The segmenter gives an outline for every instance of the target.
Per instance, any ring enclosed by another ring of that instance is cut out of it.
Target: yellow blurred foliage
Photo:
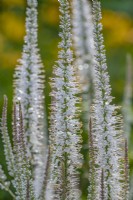
[[[15,41],[19,41],[21,40],[23,36],[25,31],[24,28],[24,21],[20,18],[15,15],[15,14],[8,12],[4,12],[6,13],[2,13],[0,16],[1,24],[1,28],[5,36],[9,39]]]
[[[43,6],[42,7],[40,13],[41,11],[41,17],[43,22],[45,22],[51,25],[57,24],[59,21],[59,16],[57,15],[59,15],[58,11],[57,4],[53,3],[52,5],[47,7],[47,8]]]
[[[103,20],[102,20],[104,28],[107,33],[107,35],[106,42],[108,46],[118,45],[124,45],[128,43],[133,43],[133,23],[131,19],[126,15],[121,13],[118,13],[111,11],[108,10],[103,12]]]
[[[4,5],[7,6],[24,6],[25,2],[24,0],[4,0]]]
[[[20,53],[16,51],[11,51],[13,52],[0,52],[2,54],[0,56],[1,60],[1,64],[3,67],[7,67],[12,68],[10,67],[15,67],[17,63],[17,61],[20,57]]]
[[[13,49],[12,53],[9,49],[9,51],[5,51],[5,44],[11,41],[11,42],[15,42],[20,43],[18,42],[23,41],[23,37],[25,33],[25,27],[24,23],[25,21],[21,14],[20,16],[14,12],[8,10],[4,10],[6,11],[0,13],[1,30],[0,33],[0,51],[1,61],[6,67],[9,60],[8,66],[14,66],[19,56],[19,54],[15,48],[15,47],[11,48]],[[126,15],[121,13],[115,12],[109,10],[105,10],[104,12],[103,10],[103,20],[102,20],[105,32],[106,39],[106,43],[107,47],[114,46],[118,46],[122,45],[133,44],[133,21]],[[54,0],[53,1],[50,5],[44,4],[40,7],[39,16],[40,19],[43,24],[48,24],[52,26],[56,25],[59,23],[58,8],[58,2]],[[4,5],[10,6],[13,5],[24,6],[25,1],[23,0],[4,0]]]
[[[0,33],[0,53],[4,47],[4,44],[5,40],[4,35]]]

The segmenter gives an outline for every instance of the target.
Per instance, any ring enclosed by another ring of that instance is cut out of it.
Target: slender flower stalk
[[[127,54],[127,59],[126,76],[126,81],[124,93],[123,108],[123,113],[125,125],[124,124],[124,129],[126,136],[127,137],[129,142],[130,142],[131,125],[133,121],[132,118],[132,96],[133,98],[132,91],[133,93],[132,86],[132,76],[133,78],[132,69],[132,59],[130,54]]]
[[[100,200],[104,200],[104,170],[102,168],[101,175],[101,191]]]
[[[31,171],[29,161],[29,159],[27,155],[26,143],[25,138],[23,126],[23,120],[21,106],[19,103],[19,112],[17,116],[17,112],[16,106],[14,103],[13,121],[13,133],[14,151],[15,169],[14,181],[13,182],[14,186],[16,190],[16,199],[19,200],[25,200],[27,197],[28,192],[30,197],[31,195],[31,199],[35,200],[35,196],[33,191],[33,181],[31,175]],[[28,183],[28,187],[29,193],[27,190],[27,185]],[[16,117],[19,116],[19,119]]]
[[[132,121],[133,123],[132,117],[133,113],[132,108],[132,96],[133,98],[132,91],[132,76],[133,78],[132,69],[132,58],[130,54],[127,54],[127,59],[126,76],[126,81],[124,93],[123,108],[122,112],[123,110],[124,124],[124,128],[125,136],[127,139],[129,145],[130,145],[131,129]],[[129,199],[132,200],[133,198],[133,193],[132,189],[133,183],[133,174],[131,174],[130,183],[130,190]]]
[[[102,18],[100,0],[93,0],[93,11],[94,33],[95,57],[94,77],[95,89],[95,96],[92,114],[93,125],[92,128],[92,133],[96,137],[97,145],[96,156],[97,186],[96,184],[97,195],[96,200],[100,199],[99,195],[101,190],[100,183],[101,170],[104,169],[104,186],[105,190],[104,197],[105,200],[118,199],[123,199],[122,194],[123,184],[121,180],[123,180],[122,172],[123,170],[123,163],[121,163],[124,156],[123,145],[123,141],[124,139],[122,135],[123,134],[122,125],[122,121],[121,116],[117,116],[117,107],[114,105],[112,103],[111,89],[109,81],[109,76],[107,71],[106,56],[105,52],[104,41],[102,31],[102,26],[100,22],[101,18]]]
[[[81,84],[83,103],[83,108],[84,116],[83,114],[85,125],[85,129],[88,130],[88,123],[90,116],[90,108],[92,103],[93,97],[93,76],[94,56],[95,52],[94,47],[93,33],[92,12],[91,5],[88,0],[72,0],[73,22],[73,35],[74,43],[76,58],[76,65],[78,66],[79,70],[79,76]]]
[[[125,187],[124,185],[125,193],[125,199],[129,199],[129,167],[128,152],[128,143],[126,138],[125,141],[125,158],[124,156],[125,164]]]
[[[10,189],[9,186],[10,188],[10,183],[11,182],[7,181],[7,178],[3,170],[1,164],[0,166],[0,187],[1,189],[6,191],[10,193],[9,194],[14,198],[12,199],[15,199],[15,195],[13,193]]]
[[[41,191],[41,187],[43,180],[43,176],[45,167],[47,147],[47,130],[45,124],[46,120],[46,116],[44,110],[44,97],[43,93],[44,87],[44,70],[41,61],[37,44],[38,31],[37,18],[37,0],[27,0],[26,23],[26,33],[22,55],[22,57],[17,68],[15,72],[15,80],[14,84],[15,90],[15,94],[14,101],[16,102],[21,101],[24,120],[24,125],[25,133],[27,137],[27,144],[29,149],[28,152],[33,159],[32,163],[34,168],[35,183],[34,183],[36,194],[38,197]]]
[[[6,160],[7,167],[9,175],[13,177],[14,177],[15,167],[13,151],[12,147],[11,142],[7,128],[7,103],[8,101],[6,96],[4,96],[4,102],[2,115],[1,126],[1,131],[3,142],[4,148],[4,152]],[[10,181],[7,181],[7,178],[3,170],[1,164],[0,167],[0,188],[6,190],[15,200],[15,195],[13,193],[10,189],[11,188],[9,188],[11,184]]]
[[[33,180],[31,172],[31,168],[28,155],[27,154],[26,140],[25,139],[23,124],[23,119],[21,106],[22,105],[18,104],[18,109],[16,109],[16,104],[14,104],[13,117],[13,149],[12,147],[8,132],[7,131],[7,97],[4,97],[4,103],[3,110],[1,127],[4,146],[5,158],[6,158],[8,171],[11,176],[11,181],[7,181],[7,178],[0,164],[0,188],[5,190],[14,198],[12,199],[21,200],[25,200],[28,198],[27,195],[30,196],[30,199],[35,200],[35,196],[33,186]],[[14,188],[15,192],[15,194],[10,190],[11,183]],[[28,182],[28,186],[27,188],[27,184]]]
[[[56,62],[56,66],[54,68],[54,75],[55,77],[51,79],[52,92],[51,94],[52,100],[51,111],[51,115],[50,124],[51,122],[50,130],[52,163],[51,170],[51,176],[53,187],[53,199],[61,199],[78,200],[80,197],[80,192],[78,188],[78,169],[81,165],[80,144],[81,140],[80,131],[79,114],[79,108],[77,107],[79,103],[79,99],[77,95],[79,91],[77,82],[76,81],[76,74],[75,69],[72,63],[73,61],[73,57],[71,49],[72,45],[71,27],[70,14],[70,6],[68,0],[59,0],[60,6],[59,10],[61,14],[60,17],[60,28],[61,30],[59,35],[62,41],[59,44],[59,52],[58,57],[60,59]]]
[[[4,103],[2,115],[1,126],[1,132],[4,146],[4,150],[6,161],[7,166],[8,170],[8,173],[12,176],[14,176],[14,158],[12,149],[11,142],[9,136],[9,134],[7,128],[7,98],[8,97],[4,96]]]
[[[45,171],[43,184],[42,189],[42,190],[39,200],[48,200],[48,196],[51,194],[47,194],[48,190],[48,180],[49,176],[50,162],[50,157],[51,159],[50,152],[50,148],[48,148],[47,159],[46,167]]]
[[[96,171],[95,167],[96,163],[96,159],[95,150],[96,152],[95,145],[96,147],[95,142],[95,138],[93,138],[92,129],[92,123],[93,123],[91,118],[90,117],[89,130],[89,181],[88,196],[88,200],[92,200],[96,199]]]

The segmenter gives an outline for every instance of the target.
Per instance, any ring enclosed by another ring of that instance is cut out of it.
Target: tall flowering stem
[[[44,70],[41,61],[37,44],[37,39],[38,35],[37,33],[38,29],[37,20],[37,0],[27,0],[26,21],[26,34],[24,42],[25,42],[23,48],[22,57],[17,68],[15,72],[15,80],[14,84],[15,90],[15,95],[14,99],[16,102],[21,101],[23,114],[24,118],[24,125],[25,133],[27,137],[28,152],[32,158],[32,162],[34,169],[35,185],[36,195],[39,196],[41,190],[41,186],[43,181],[43,176],[45,168],[46,157],[47,139],[46,121],[46,117],[44,113],[44,97],[43,93],[44,87]]]
[[[132,70],[132,58],[130,54],[127,54],[127,59],[126,74],[126,78],[124,94],[123,107],[123,111],[124,123],[125,121],[124,126],[125,137],[127,138],[127,139],[126,143],[127,141],[130,147],[131,128],[132,124],[133,121],[132,116],[133,113],[132,108],[132,96],[133,98],[132,91],[133,91],[132,88],[132,79],[133,75]],[[133,196],[133,190],[132,192],[133,183],[133,174],[131,174],[130,183],[130,189],[129,196],[129,200],[132,200]],[[129,186],[127,181],[127,186],[125,187],[129,189]],[[125,155],[127,154],[125,151]],[[128,150],[127,147],[126,149]]]
[[[94,70],[95,78],[94,76],[95,90],[95,96],[92,114],[93,125],[92,129],[92,133],[95,135],[97,143],[96,158],[97,183],[96,185],[97,195],[96,199],[100,199],[99,195],[101,190],[100,183],[101,170],[104,169],[104,200],[119,199],[123,199],[122,194],[123,186],[123,182],[120,180],[124,180],[122,174],[124,167],[124,162],[122,162],[124,155],[123,141],[124,139],[122,135],[123,134],[122,125],[122,121],[121,116],[117,115],[117,107],[112,104],[111,87],[109,81],[109,76],[107,71],[106,56],[102,31],[102,25],[100,21],[102,17],[101,12],[101,6],[99,0],[93,0],[93,11],[94,33],[95,59],[95,65]]]
[[[47,155],[47,159],[46,168],[44,174],[45,172],[44,177],[42,189],[42,192],[41,192],[39,200],[48,200],[50,198],[50,194],[48,194],[49,190],[48,192],[48,186],[49,172],[51,161],[50,163],[51,159],[50,152],[50,146],[48,149]]]
[[[4,103],[2,115],[1,126],[1,130],[2,136],[4,147],[4,151],[7,165],[8,171],[11,176],[14,176],[14,159],[13,150],[12,148],[10,139],[7,127],[7,105],[8,101],[6,96],[4,96]]]
[[[96,171],[95,167],[96,163],[96,159],[95,150],[96,152],[95,145],[96,147],[95,142],[95,138],[93,134],[92,133],[92,123],[93,123],[91,118],[90,117],[89,128],[89,180],[88,195],[88,200],[91,200],[96,199]]]
[[[13,177],[14,176],[15,168],[14,158],[12,144],[11,146],[11,141],[9,135],[7,127],[7,107],[8,101],[6,96],[4,96],[4,102],[2,115],[1,124],[1,131],[4,148],[4,151],[7,167],[9,175]],[[7,178],[3,170],[1,164],[0,166],[0,188],[8,192],[9,192],[10,195],[14,198],[15,198],[15,196],[11,190],[10,189],[11,182],[6,180],[8,179]]]
[[[91,5],[88,0],[72,0],[72,10],[73,16],[72,20],[73,24],[73,34],[74,46],[76,57],[76,65],[78,66],[79,72],[79,77],[81,84],[82,95],[83,101],[83,117],[85,124],[85,129],[88,130],[88,123],[90,116],[90,108],[92,103],[93,97],[93,75],[94,57],[95,51],[94,47],[93,32],[92,14],[92,10]]]
[[[133,120],[132,117],[133,112],[132,109],[132,96],[133,98],[132,89],[132,79],[133,75],[132,70],[132,58],[130,54],[127,54],[126,61],[127,59],[126,66],[126,73],[125,88],[124,92],[123,107],[124,126],[124,128],[125,136],[127,140],[125,142],[125,171],[126,173],[125,178],[127,179],[125,189],[126,187],[126,195],[127,199],[129,196],[129,200],[132,200],[133,196],[132,185],[133,187],[133,174],[131,174],[130,183],[130,191],[128,195],[129,186],[128,179],[129,179],[128,165],[128,148],[127,141],[130,147],[131,128]]]
[[[31,170],[31,166],[29,160],[29,156],[28,158],[26,143],[23,124],[23,119],[21,106],[19,103],[17,108],[16,110],[16,105],[14,102],[13,117],[13,148],[11,144],[11,143],[7,129],[7,98],[5,95],[4,99],[4,103],[2,115],[2,120],[1,127],[4,146],[5,157],[6,159],[8,172],[11,177],[11,181],[7,181],[7,178],[0,164],[0,188],[8,192],[13,198],[14,199],[19,200],[23,200],[27,199],[28,200],[29,195],[30,199],[35,200],[36,198],[34,193],[33,184],[33,180]],[[14,189],[13,193],[11,189],[13,185]]]
[[[100,199],[103,200],[104,200],[104,172],[102,168],[101,175],[101,190]]]
[[[128,152],[128,143],[126,138],[125,141],[125,154],[124,158],[125,162],[125,188],[124,186],[125,192],[125,199],[129,199],[129,167]]]
[[[132,58],[130,54],[127,54],[127,59],[126,74],[126,78],[124,94],[123,107],[123,111],[124,123],[125,121],[124,126],[125,136],[127,137],[129,144],[130,142],[131,126],[133,121],[132,118],[132,112],[133,114],[132,107],[132,96],[133,98],[132,91],[133,93],[132,86],[132,79],[133,75],[132,70]]]
[[[78,187],[78,169],[81,165],[80,144],[81,140],[80,131],[80,123],[78,118],[79,116],[79,110],[78,105],[80,101],[77,95],[79,91],[77,82],[76,81],[76,74],[75,69],[72,63],[73,61],[73,57],[71,49],[72,45],[71,25],[70,18],[70,6],[68,0],[59,0],[60,6],[59,8],[60,12],[60,35],[61,41],[59,44],[59,49],[58,60],[54,68],[54,77],[51,81],[52,91],[51,95],[52,99],[51,112],[51,124],[50,129],[51,145],[52,163],[51,172],[52,176],[53,190],[53,199],[75,199],[79,199],[80,193]]]
[[[13,119],[13,144],[14,150],[13,148],[14,153],[15,167],[15,171],[13,183],[14,187],[16,190],[16,199],[21,200],[25,200],[27,197],[28,192],[31,197],[31,199],[35,200],[35,196],[33,190],[34,192],[33,185],[33,181],[31,173],[30,163],[29,162],[29,158],[27,155],[27,151],[25,138],[23,124],[23,120],[21,106],[19,103],[19,109],[17,114],[16,104],[14,104]],[[19,118],[16,117],[19,116]],[[27,186],[28,183],[28,188]]]

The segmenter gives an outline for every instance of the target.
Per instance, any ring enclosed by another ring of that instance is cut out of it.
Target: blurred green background
[[[107,53],[107,59],[111,82],[112,88],[112,94],[115,98],[114,102],[119,105],[123,104],[122,103],[125,83],[126,61],[126,57],[127,53],[131,53],[133,56],[133,0],[102,0],[103,14],[103,19],[105,42]],[[8,96],[9,102],[8,116],[11,120],[12,110],[13,78],[13,74],[15,66],[17,65],[17,61],[21,56],[23,42],[23,38],[25,33],[25,16],[26,0],[0,0],[0,113],[1,113],[3,101],[3,95],[5,94]],[[59,40],[58,33],[59,18],[58,15],[58,0],[39,0],[39,21],[39,46],[42,59],[45,66],[46,76],[46,83],[45,92],[46,96],[47,112],[49,111],[48,106],[50,103],[49,91],[50,93],[49,79],[52,75],[52,68],[54,63],[57,59],[57,45]],[[4,160],[2,143],[0,141],[0,161],[5,169],[5,160]],[[12,199],[3,190],[0,194],[0,200]],[[130,164],[133,165],[133,149],[131,144],[130,151]],[[11,131],[11,124],[9,119],[9,128]]]

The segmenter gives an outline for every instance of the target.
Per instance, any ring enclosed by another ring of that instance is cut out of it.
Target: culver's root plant
[[[37,10],[38,0],[27,0],[26,19],[26,34],[21,58],[15,71],[14,80],[14,92],[12,122],[12,135],[11,139],[7,126],[7,98],[5,95],[1,121],[1,133],[8,174],[5,174],[6,170],[0,164],[0,188],[9,193],[11,199],[20,200],[79,200],[83,199],[94,200],[129,200],[129,171],[128,148],[128,138],[125,139],[123,119],[118,113],[119,107],[112,103],[111,89],[108,71],[106,61],[106,55],[102,30],[101,17],[101,5],[99,0],[93,0],[91,5],[87,0],[74,0],[71,2],[68,0],[58,0],[59,6],[59,17],[60,21],[59,28],[59,35],[60,41],[58,47],[58,58],[53,69],[53,77],[50,79],[51,91],[50,95],[51,99],[50,110],[49,137],[47,137],[47,132],[44,93],[44,69],[40,58],[37,39],[38,35]],[[81,173],[82,165],[84,161],[82,138],[87,131],[89,140],[86,142],[88,149],[88,156],[89,162],[87,161],[89,166],[86,173]],[[86,197],[82,192],[82,181],[85,174],[88,179],[88,184],[86,184]],[[82,125],[80,121],[82,109],[84,120]],[[74,58],[72,49],[74,49],[75,55],[75,60]],[[82,107],[81,98],[85,106]],[[73,13],[71,18],[71,8]]]
[[[47,149],[47,136],[46,115],[44,105],[44,69],[40,58],[39,51],[37,43],[38,36],[37,13],[37,4],[38,4],[36,0],[27,0],[26,21],[26,35],[24,39],[24,44],[23,49],[22,56],[17,67],[15,71],[14,79],[14,101],[21,101],[24,118],[24,126],[27,142],[28,152],[32,159],[32,163],[34,170],[34,184],[36,192],[37,198],[41,192],[41,186],[43,181],[43,177],[45,168]]]
[[[77,169],[81,166],[81,157],[80,152],[81,144],[80,146],[81,135],[80,137],[81,131],[80,129],[81,127],[78,117],[79,117],[79,109],[77,105],[79,104],[78,91],[79,93],[75,69],[73,65],[73,53],[71,49],[72,45],[71,25],[70,14],[70,6],[68,0],[59,0],[60,5],[59,9],[60,11],[60,31],[59,35],[61,40],[58,46],[59,47],[58,60],[54,68],[54,77],[51,81],[52,90],[51,97],[52,97],[51,112],[50,140],[51,148],[52,159],[51,168],[51,173],[53,185],[53,199],[79,199],[80,197],[78,177],[78,173]]]
[[[117,114],[117,107],[112,104],[111,87],[109,83],[109,76],[107,71],[106,58],[103,36],[102,31],[102,25],[100,21],[102,17],[101,12],[101,6],[99,0],[93,0],[93,12],[94,34],[95,57],[94,74],[94,78],[95,92],[94,103],[92,106],[92,119],[93,123],[92,128],[92,134],[94,139],[95,153],[95,163],[96,161],[95,168],[96,178],[95,182],[96,182],[95,186],[96,194],[95,199],[100,199],[100,194],[101,186],[104,185],[104,195],[104,199],[127,199],[126,193],[124,193],[123,189],[125,186],[124,175],[121,175],[125,172],[124,165],[124,161],[123,157],[124,153],[124,146],[123,125],[122,127],[123,122],[121,116]],[[103,184],[100,184],[100,180],[101,172],[103,177]]]

